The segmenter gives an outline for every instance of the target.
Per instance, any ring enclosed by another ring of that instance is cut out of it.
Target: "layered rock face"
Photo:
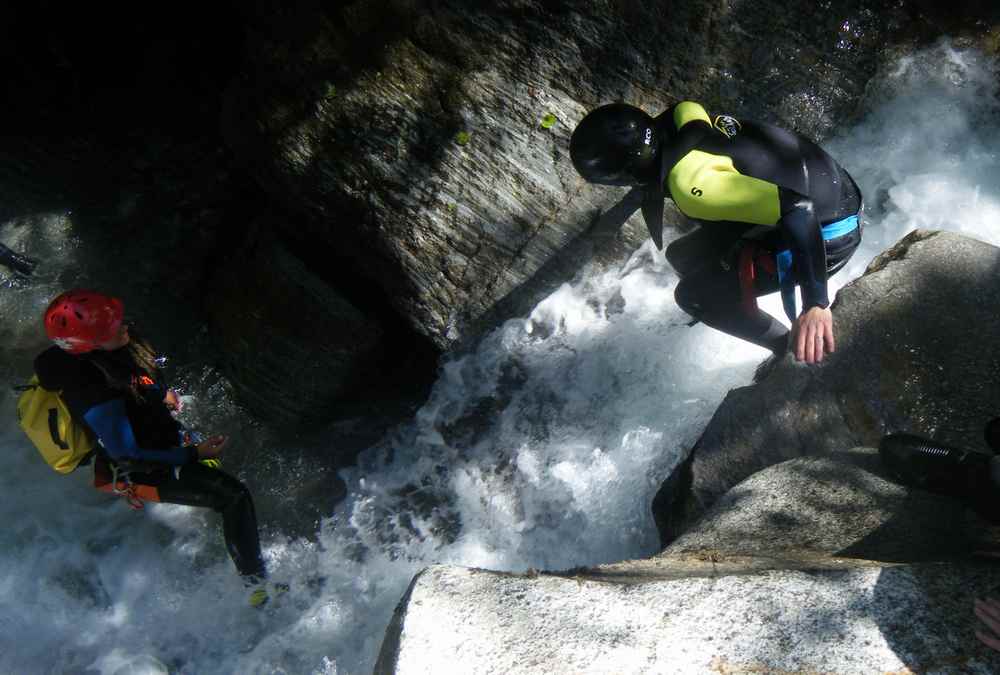
[[[281,238],[298,249],[309,248],[319,265],[338,268],[352,295],[389,310],[440,351],[464,345],[507,318],[526,314],[537,301],[588,266],[620,261],[649,235],[637,214],[638,194],[584,183],[568,161],[568,139],[587,110],[614,100],[625,100],[656,114],[681,98],[700,100],[711,110],[777,122],[819,139],[854,115],[886,45],[926,40],[932,22],[918,6],[846,1],[830,3],[819,14],[807,5],[695,2],[668,5],[515,2],[481,3],[384,0],[348,3],[337,9],[301,2],[293,10],[261,2],[244,10],[248,38],[244,71],[227,92],[222,128],[229,146],[273,202],[293,216],[274,223]],[[668,224],[684,228],[684,218],[668,206]],[[302,401],[304,393],[286,386],[281,395]],[[330,365],[333,380],[351,364]]]
[[[516,2],[485,3],[353,2],[337,13],[270,10],[251,13],[248,72],[231,88],[224,125],[229,142],[274,200],[304,217],[287,236],[308,239],[378,289],[411,326],[445,349],[502,319],[528,311],[534,301],[588,263],[620,259],[648,235],[639,220],[595,229],[598,215],[619,201],[624,191],[586,185],[574,171],[568,157],[568,136],[587,110],[619,98],[657,114],[683,97],[703,101],[709,108],[776,121],[820,137],[853,114],[886,36],[908,16],[901,10],[848,2],[835,3],[819,16],[808,6],[697,2],[666,5]]]
[[[672,544],[656,557],[549,575],[517,575],[435,566],[418,575],[390,625],[376,672],[434,672],[459,659],[473,672],[663,672],[995,672],[1000,660],[974,639],[973,598],[996,592],[1000,570],[985,557],[996,550],[996,531],[958,500],[900,486],[890,480],[874,448],[883,432],[905,430],[980,450],[983,422],[994,416],[999,392],[995,359],[982,347],[1000,337],[1000,288],[996,283],[1000,249],[955,233],[915,231],[874,261],[865,275],[840,291],[834,310],[839,349],[822,367],[804,367],[786,357],[757,384],[731,392],[702,437],[683,476],[667,484],[685,510],[665,514]]]

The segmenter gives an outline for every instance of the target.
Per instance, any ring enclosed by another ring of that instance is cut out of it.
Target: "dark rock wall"
[[[227,26],[225,12],[200,11],[196,20],[179,6],[172,11],[141,12],[113,5],[87,6],[44,1],[5,3],[0,8],[0,99],[0,223],[15,222],[27,233],[17,241],[25,254],[43,257],[36,274],[39,283],[102,288],[124,297],[131,318],[139,322],[160,348],[176,354],[190,344],[204,320],[200,299],[215,261],[224,252],[252,199],[251,183],[233,170],[230,153],[222,144],[217,131],[221,102],[217,92],[232,77],[240,59],[242,39],[238,26]],[[56,257],[70,252],[49,251],[39,216],[64,213],[71,228],[76,264],[67,268]]]
[[[216,337],[222,343],[221,363],[230,374],[239,397],[255,410],[266,411],[277,421],[292,424],[321,424],[329,419],[328,404],[353,386],[361,386],[359,373],[370,369],[383,337],[381,326],[322,281],[265,229],[248,240],[219,272],[207,301],[207,308],[214,318]]]
[[[678,99],[694,98],[716,108],[770,118],[820,136],[852,114],[877,61],[879,39],[902,15],[859,3],[833,3],[819,16],[807,7],[780,10],[749,3],[618,4],[562,3],[354,2],[339,11],[258,9],[251,17],[248,69],[230,91],[224,125],[229,142],[274,200],[304,215],[305,223],[289,236],[304,237],[336,254],[385,295],[394,308],[441,349],[530,307],[530,303],[594,259],[619,259],[647,236],[639,222],[614,237],[560,261],[569,242],[594,239],[595,216],[621,198],[621,191],[587,186],[572,170],[566,151],[571,130],[589,108],[615,99],[629,100],[656,114]],[[551,114],[555,124],[546,129],[541,122]]]

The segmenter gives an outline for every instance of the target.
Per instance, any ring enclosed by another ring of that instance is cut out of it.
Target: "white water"
[[[91,491],[84,476],[59,477],[42,464],[9,417],[0,427],[0,447],[6,460],[0,483],[0,672],[216,672],[369,673],[393,608],[415,572],[431,562],[445,562],[503,570],[558,569],[653,554],[658,541],[648,506],[659,485],[698,436],[728,389],[748,383],[764,352],[700,326],[687,328],[671,297],[677,278],[647,243],[617,270],[586,274],[579,283],[562,287],[525,318],[509,322],[483,340],[474,353],[445,364],[430,399],[412,422],[361,456],[358,467],[342,473],[349,494],[325,520],[315,543],[265,531],[265,550],[274,578],[291,582],[292,589],[279,605],[264,611],[251,610],[221,543],[217,517],[200,510],[156,504],[140,515]],[[871,218],[862,249],[832,283],[834,290],[861,273],[872,257],[915,227],[952,228],[997,244],[1000,221],[999,129],[994,72],[979,57],[943,46],[898,66],[861,124],[825,145],[862,184]],[[0,286],[1,338],[24,346],[25,359],[41,348],[38,317],[59,284],[43,278],[33,286]],[[10,244],[30,229],[34,244],[74,265],[73,217],[54,215],[0,225],[0,240]],[[187,391],[199,402],[198,418],[223,418],[230,427],[243,422],[215,377],[190,366]],[[231,469],[254,478],[253,453]],[[13,366],[0,363],[0,383],[6,393]],[[778,299],[769,297],[764,306],[780,316]],[[12,411],[13,397],[3,392],[0,406]]]

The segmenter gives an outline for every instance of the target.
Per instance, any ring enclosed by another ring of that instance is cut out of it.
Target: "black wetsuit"
[[[260,549],[255,512],[251,496],[241,481],[219,470],[199,464],[195,447],[183,445],[184,429],[173,417],[163,401],[167,388],[159,372],[138,371],[134,374],[143,392],[139,399],[129,393],[113,389],[88,354],[73,355],[53,346],[38,356],[34,364],[41,386],[50,390],[58,390],[75,420],[87,427],[98,441],[95,463],[95,486],[108,490],[115,487],[110,474],[115,467],[128,472],[128,478],[143,500],[212,508],[222,515],[226,546],[240,574],[263,578],[265,569]]]
[[[757,307],[752,298],[782,290],[787,313],[795,319],[794,299],[789,307],[788,292],[798,285],[802,291],[804,309],[828,306],[827,278],[845,265],[860,243],[862,230],[859,218],[862,196],[854,180],[826,152],[801,135],[769,125],[720,116],[711,119],[698,103],[682,102],[657,120],[669,140],[664,144],[664,188],[680,210],[701,225],[696,231],[669,244],[665,255],[682,278],[674,294],[684,311],[713,327],[780,353],[787,347],[787,328]]]

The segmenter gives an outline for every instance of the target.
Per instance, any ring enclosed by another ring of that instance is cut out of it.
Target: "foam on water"
[[[158,504],[134,515],[120,501],[99,496],[86,485],[86,476],[58,477],[41,463],[10,420],[0,428],[5,469],[0,478],[0,672],[62,671],[111,673],[206,672],[369,673],[392,611],[414,573],[431,562],[445,562],[504,570],[561,569],[653,554],[658,540],[648,507],[657,488],[698,436],[728,389],[745,384],[765,352],[700,326],[690,327],[671,299],[676,276],[648,241],[616,270],[591,270],[542,301],[528,317],[506,322],[469,353],[444,363],[431,396],[415,418],[360,456],[358,466],[342,473],[349,492],[311,541],[264,532],[265,551],[274,576],[293,585],[286,597],[264,612],[251,610],[221,543],[217,517],[201,510]],[[864,245],[847,268],[833,279],[834,290],[860,274],[872,257],[915,227],[956,229],[997,244],[1000,214],[1000,178],[995,69],[982,56],[945,45],[903,61],[874,92],[871,109],[860,124],[825,145],[860,181],[870,216]],[[25,355],[41,348],[36,319],[61,280],[42,277],[30,286],[9,284],[0,291],[5,340],[23,345]],[[72,258],[72,219],[41,216],[32,221],[0,225],[0,236],[7,244],[28,231]],[[202,403],[201,416],[242,423],[215,376],[189,378],[189,393]],[[780,301],[768,297],[763,306],[780,316]],[[11,411],[13,396],[3,392],[0,406]],[[240,474],[253,476],[252,453]]]

